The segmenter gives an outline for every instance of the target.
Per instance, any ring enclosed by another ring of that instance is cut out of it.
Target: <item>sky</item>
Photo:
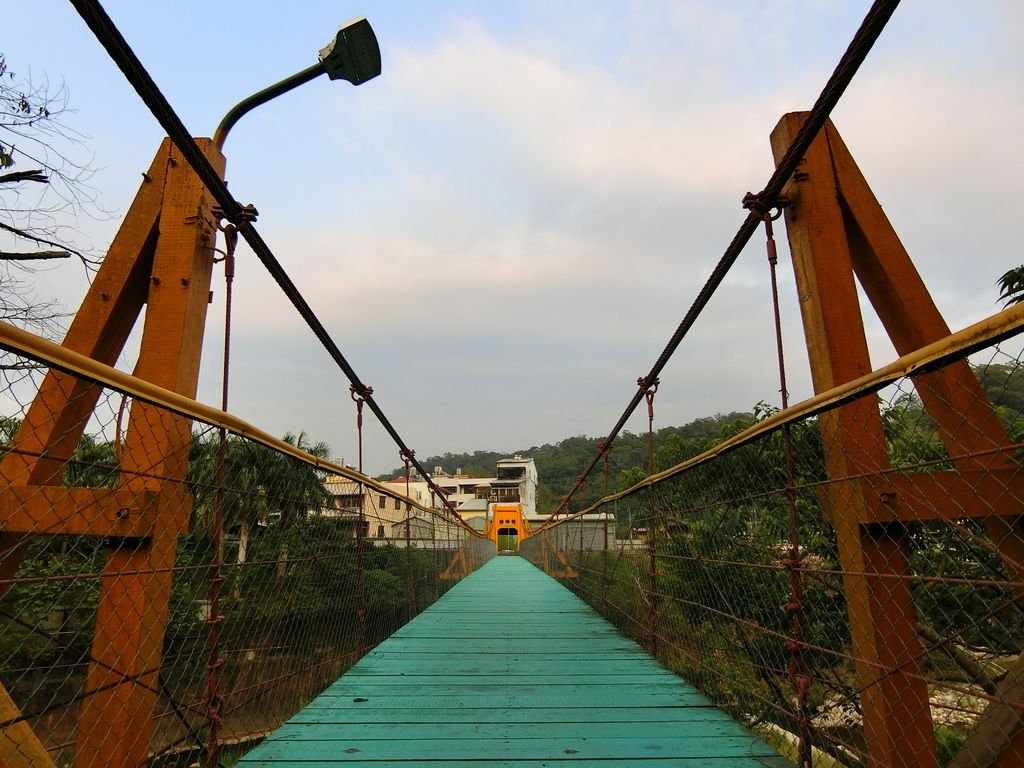
[[[593,0],[306,2],[108,2],[103,5],[194,136],[209,136],[225,111],[247,95],[311,64],[342,22],[366,15],[380,40],[383,75],[357,88],[322,77],[242,118],[226,142],[227,180],[236,198],[260,209],[257,227],[416,456],[475,450],[515,451],[576,435],[606,435],[676,327],[743,219],[742,195],[762,188],[773,168],[768,136],[784,112],[809,109],[870,4],[824,0],[630,2]],[[1024,259],[1016,222],[1024,167],[1019,138],[1024,132],[1024,6],[1014,0],[963,2],[907,0],[901,6],[832,117],[953,330],[998,310],[996,279]],[[91,182],[107,215],[81,215],[73,222],[79,243],[104,252],[164,134],[68,2],[0,0],[5,20],[1,52],[18,76],[67,88],[73,113],[65,116],[97,168]],[[348,463],[356,462],[355,416],[346,381],[244,244],[235,283],[230,411],[270,433],[305,432]],[[656,403],[656,428],[779,399],[764,239],[757,235],[661,376]],[[780,227],[780,275],[791,401],[812,394],[785,238]],[[198,399],[218,405],[223,290],[217,273]],[[38,296],[56,297],[72,311],[88,287],[81,267],[65,261],[34,276]],[[399,465],[397,450],[378,426],[366,426],[365,469],[374,475]],[[876,367],[896,357],[869,309],[866,326]],[[646,411],[626,425],[634,433],[646,430]],[[131,348],[118,366],[133,368]]]

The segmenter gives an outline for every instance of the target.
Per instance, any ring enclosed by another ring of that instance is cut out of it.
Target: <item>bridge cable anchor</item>
[[[764,220],[774,221],[781,217],[783,211],[792,204],[788,197],[780,195],[771,201],[765,200],[763,191],[756,193],[747,192],[742,199],[742,208],[752,212]]]

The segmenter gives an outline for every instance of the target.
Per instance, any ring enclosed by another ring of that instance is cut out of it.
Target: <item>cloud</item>
[[[447,41],[425,49],[402,48],[392,68],[388,88],[395,107],[417,114],[416,120],[455,120],[457,140],[477,143],[472,157],[496,168],[508,167],[511,154],[518,174],[553,181],[560,186],[632,196],[735,194],[732,179],[749,168],[749,152],[763,151],[763,147],[746,149],[740,138],[746,129],[749,99],[759,100],[754,86],[736,82],[741,92],[722,88],[719,79],[677,60],[638,64],[627,59],[611,71],[590,61],[559,62],[554,55],[518,48],[510,41],[500,40],[479,25],[467,24]],[[711,147],[731,147],[729,152],[710,152]],[[688,99],[695,91],[712,99]],[[503,150],[485,158],[485,148]]]
[[[384,407],[421,455],[448,450],[526,447],[581,432],[598,434],[610,426],[678,323],[740,223],[742,193],[757,190],[773,171],[768,135],[783,112],[809,107],[861,20],[862,7],[830,1],[706,2],[447,4],[430,8],[380,6],[373,19],[386,54],[384,76],[353,92],[318,82],[260,110],[231,136],[231,189],[261,209],[260,230],[361,376],[380,390]],[[980,6],[949,2],[900,8],[835,113],[837,125],[952,326],[958,327],[995,309],[995,278],[1022,258],[1014,233],[1018,181],[1024,173],[1018,138],[1024,131],[1020,3],[1004,1]],[[236,285],[237,405],[254,422],[278,432],[306,428],[350,455],[351,423],[346,385],[261,266],[242,252]],[[669,424],[778,397],[763,237],[758,234],[663,375],[657,420]],[[781,227],[786,338],[795,397],[809,392],[799,315]],[[178,54],[167,90],[185,110],[202,111],[218,90],[190,99],[210,62]],[[140,106],[108,103],[109,127],[92,129],[106,150],[138,143]],[[273,37],[272,14],[247,14],[247,38]],[[879,363],[891,356],[873,319],[865,322]],[[152,148],[137,152],[125,180],[148,163]],[[380,438],[380,467],[394,466],[394,451]],[[218,274],[210,324],[217,323],[223,296]],[[153,46],[140,20],[134,33],[140,51]],[[334,15],[327,3],[310,3],[309,14]],[[241,50],[225,40],[225,62]],[[211,324],[209,354],[214,355],[217,332]]]

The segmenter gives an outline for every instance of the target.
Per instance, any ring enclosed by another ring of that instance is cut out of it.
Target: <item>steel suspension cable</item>
[[[187,129],[118,29],[97,0],[69,0],[73,6],[171,139],[221,208],[226,219],[237,227],[239,232],[320,342],[357,391],[363,394],[367,389],[281,264],[245,214],[243,207],[230,193],[225,182],[209,162]],[[364,396],[367,405],[401,451],[410,452],[409,448],[370,394]],[[437,491],[448,515],[455,515],[450,504],[418,461],[413,458],[412,464],[433,490]]]
[[[220,653],[221,632],[226,616],[220,614],[220,600],[221,588],[226,580],[223,573],[224,557],[226,466],[228,437],[226,429],[222,426],[218,428],[218,440],[213,535],[212,545],[213,557],[209,574],[208,662],[207,667],[207,714],[209,733],[206,748],[206,768],[216,768],[218,764],[220,730],[223,724],[222,710],[225,700],[220,690],[221,670],[224,660]],[[221,386],[221,410],[227,413],[229,405],[231,346],[231,329],[237,231],[233,223],[224,226],[225,252],[223,257],[225,288],[224,327]]]
[[[799,764],[801,768],[811,768],[812,762],[813,729],[809,706],[809,693],[813,678],[813,671],[805,645],[806,615],[802,574],[803,570],[802,550],[796,494],[795,464],[792,425],[787,422],[783,427],[783,437],[786,479],[786,495],[789,518],[790,547],[787,555],[782,558],[781,565],[788,572],[791,601],[784,607],[790,617],[792,636],[785,644],[791,656],[787,668],[791,682],[797,693],[795,718],[797,725]],[[777,273],[778,254],[773,229],[773,220],[782,214],[781,209],[775,217],[769,211],[763,215],[765,229],[767,258],[769,270],[782,411],[789,408],[789,397]]]
[[[800,161],[822,128],[899,4],[900,0],[875,0],[811,109],[807,117],[761,192],[747,198],[753,201],[750,211],[685,315],[647,375],[638,379],[638,388],[620,417],[603,441],[610,446],[645,397],[649,382],[656,380],[711,299],[748,242],[763,220],[763,212],[772,209]],[[580,476],[587,477],[601,460],[602,451],[598,450]],[[563,502],[552,514],[549,521],[558,516],[565,507]],[[569,497],[576,493],[581,485],[577,482],[569,493]]]
[[[365,513],[367,494],[366,486],[359,482],[358,487],[358,514],[356,538],[356,610],[359,628],[359,647],[361,651],[366,648],[366,626],[367,608],[364,567],[365,563],[365,541],[368,525]],[[367,387],[361,396],[354,387],[350,385],[350,396],[356,405],[358,473],[363,474],[363,413],[364,397],[366,393],[372,394],[372,388]]]

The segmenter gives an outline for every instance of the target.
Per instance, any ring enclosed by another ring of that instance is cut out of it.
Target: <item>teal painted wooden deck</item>
[[[792,768],[792,764],[665,668],[561,585],[519,557],[496,557],[365,657],[314,701],[239,763],[243,768],[323,767],[507,768],[513,766],[559,766],[563,768],[658,767],[703,768]]]

